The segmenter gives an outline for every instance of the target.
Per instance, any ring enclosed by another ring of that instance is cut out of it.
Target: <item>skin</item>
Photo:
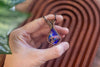
[[[6,55],[6,57],[4,67],[39,67],[47,61],[52,59],[60,57],[69,47],[69,46],[68,42],[62,42],[57,45],[50,48],[44,49],[37,49],[36,46],[39,45],[44,42],[47,41],[47,37],[50,30],[49,26],[48,25],[43,18],[38,18],[40,19],[37,19],[25,25],[24,26],[17,29],[11,32],[9,39],[9,43],[12,53],[11,55]],[[54,25],[55,28],[62,38],[66,37],[64,36],[70,31],[67,28],[58,26],[56,25]],[[57,23],[59,23],[63,22],[63,17],[61,15],[57,15],[56,20],[57,18]],[[45,16],[47,19],[47,20],[51,20],[55,19],[55,16],[52,14]]]
[[[15,6],[16,10],[23,12],[27,12],[28,8],[29,8],[31,3],[36,0],[28,0],[24,1],[24,2],[19,4]]]

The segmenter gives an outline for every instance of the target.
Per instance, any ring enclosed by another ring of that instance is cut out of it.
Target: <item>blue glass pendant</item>
[[[59,34],[57,32],[54,27],[54,25],[56,21],[56,14],[55,16],[55,20],[48,20],[43,16],[44,19],[50,27],[51,30],[50,31],[48,38],[48,42],[53,45],[54,45],[58,44],[61,40],[61,38]]]
[[[58,44],[61,40],[61,37],[60,36],[54,28],[53,26],[50,31],[50,33],[48,37],[48,40],[50,44],[54,45]]]

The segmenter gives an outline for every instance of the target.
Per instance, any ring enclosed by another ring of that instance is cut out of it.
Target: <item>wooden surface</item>
[[[100,45],[99,48],[96,54],[95,58],[91,67],[100,67]]]
[[[25,23],[27,23],[35,19],[43,16],[49,14],[54,13],[58,14],[62,14],[64,17],[64,22],[63,22],[57,25],[59,25],[64,27],[68,27],[70,30],[70,32],[63,41],[68,41],[70,44],[70,49],[61,57],[60,58],[49,61],[40,67],[91,67],[91,65],[97,52],[98,47],[100,42],[100,13],[99,4],[97,4],[96,0],[91,0],[93,1],[89,0],[38,0],[40,1],[34,0],[33,5],[32,3],[30,10],[28,11],[32,14],[32,18],[31,16],[28,20],[27,19]],[[47,42],[45,43],[44,43],[42,47],[41,46],[41,50],[43,48],[47,48],[49,47]]]
[[[59,24],[60,26],[67,27],[70,29],[70,32],[63,41],[68,41],[70,44],[70,49],[61,57],[60,58],[49,61],[40,67],[100,67],[100,49],[99,44],[100,46],[100,1],[98,0],[72,0],[74,1],[70,0],[33,0],[33,3],[28,7],[30,8],[29,11],[33,16],[29,18],[29,19],[25,21],[23,25],[35,19],[44,15],[46,15],[52,13],[62,14],[64,17],[64,22]],[[46,44],[45,42],[41,48],[47,48],[49,47],[47,41]],[[1,58],[4,58],[2,54],[1,56],[0,54],[0,61],[5,60]],[[4,62],[0,62],[0,65],[3,63]],[[99,49],[97,48],[99,47]],[[95,56],[96,54],[96,58]],[[95,60],[93,59],[95,58]],[[94,60],[94,63],[93,61]]]
[[[3,67],[5,56],[6,55],[0,54],[0,67]]]

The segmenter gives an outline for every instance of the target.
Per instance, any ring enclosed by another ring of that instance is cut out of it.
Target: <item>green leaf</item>
[[[24,2],[26,0],[1,0],[1,1],[10,6],[13,6],[20,3]]]
[[[10,54],[11,53],[8,42],[8,33],[18,26],[20,24],[27,18],[29,17],[29,14],[22,13],[17,11],[12,11],[7,8],[4,8],[3,5],[4,6],[7,7],[6,6],[2,1],[2,4],[0,4],[0,7],[1,5],[2,7],[1,6],[0,9],[0,54]]]

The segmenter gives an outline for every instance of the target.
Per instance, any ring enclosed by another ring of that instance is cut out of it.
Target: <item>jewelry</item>
[[[61,40],[61,37],[56,30],[55,31],[54,25],[56,21],[56,16],[55,14],[55,19],[53,20],[47,20],[43,15],[43,17],[47,23],[50,27],[50,32],[47,40],[50,44],[54,45],[58,44]]]

